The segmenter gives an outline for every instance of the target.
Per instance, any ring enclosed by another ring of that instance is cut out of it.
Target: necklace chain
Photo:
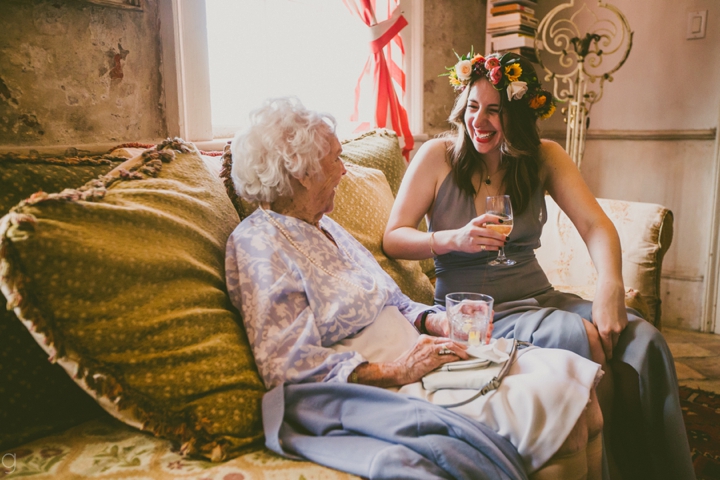
[[[268,219],[282,234],[296,250],[297,250],[310,261],[313,265],[326,274],[342,282],[359,289],[368,293],[372,293],[376,290],[377,285],[374,277],[357,262],[353,258],[339,243],[336,244],[346,257],[347,257],[364,272],[369,275],[372,280],[372,287],[368,289],[349,280],[333,273],[328,270],[318,262],[310,255],[298,244],[294,241],[287,230],[277,221],[261,206],[258,206]]]

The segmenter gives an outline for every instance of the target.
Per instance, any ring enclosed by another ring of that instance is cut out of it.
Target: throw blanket
[[[379,388],[356,384],[336,383],[281,384],[263,396],[263,420],[267,447],[280,455],[295,459],[304,458],[319,464],[371,479],[395,479],[399,478],[434,479],[471,478],[476,479],[527,479],[520,458],[515,448],[505,439],[484,425],[455,413],[422,400],[405,396]]]

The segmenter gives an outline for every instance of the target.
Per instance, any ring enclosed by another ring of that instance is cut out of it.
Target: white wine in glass
[[[487,197],[486,202],[486,213],[498,216],[504,222],[500,224],[487,223],[484,227],[505,235],[509,235],[513,228],[513,218],[512,205],[509,195],[500,195]],[[495,266],[498,265],[505,265],[509,266],[517,263],[515,261],[506,257],[504,251],[504,247],[500,247],[497,258],[489,262],[489,265]]]

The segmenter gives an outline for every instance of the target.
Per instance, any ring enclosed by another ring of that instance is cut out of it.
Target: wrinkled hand
[[[622,288],[614,288],[610,287],[606,288],[598,287],[592,308],[592,319],[598,330],[605,355],[607,360],[612,359],[612,352],[618,341],[620,335],[628,323],[628,319],[624,301],[624,292]]]
[[[428,315],[425,326],[428,333],[434,336],[441,337],[449,337],[450,333],[450,328],[449,321],[447,317],[446,312],[442,312],[434,313]]]
[[[400,357],[394,363],[397,365],[399,373],[397,381],[397,385],[404,385],[418,381],[426,374],[434,370],[444,364],[461,359],[468,359],[469,356],[466,351],[467,347],[444,337],[435,337],[427,335],[420,335],[414,346]],[[441,355],[438,353],[445,348],[451,350],[452,354]]]
[[[495,231],[485,227],[486,224],[496,224],[500,222],[500,217],[489,214],[483,214],[471,220],[471,221],[463,227],[455,231],[453,242],[455,246],[453,250],[469,253],[476,253],[482,251],[496,251],[505,244],[506,236]]]

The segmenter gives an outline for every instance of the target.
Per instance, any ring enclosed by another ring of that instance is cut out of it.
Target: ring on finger
[[[486,245],[482,244],[484,245],[480,245],[482,246],[480,247],[482,251],[485,251],[486,249]]]
[[[438,351],[438,355],[448,355],[453,353],[452,350],[449,349],[445,347],[443,347]]]

